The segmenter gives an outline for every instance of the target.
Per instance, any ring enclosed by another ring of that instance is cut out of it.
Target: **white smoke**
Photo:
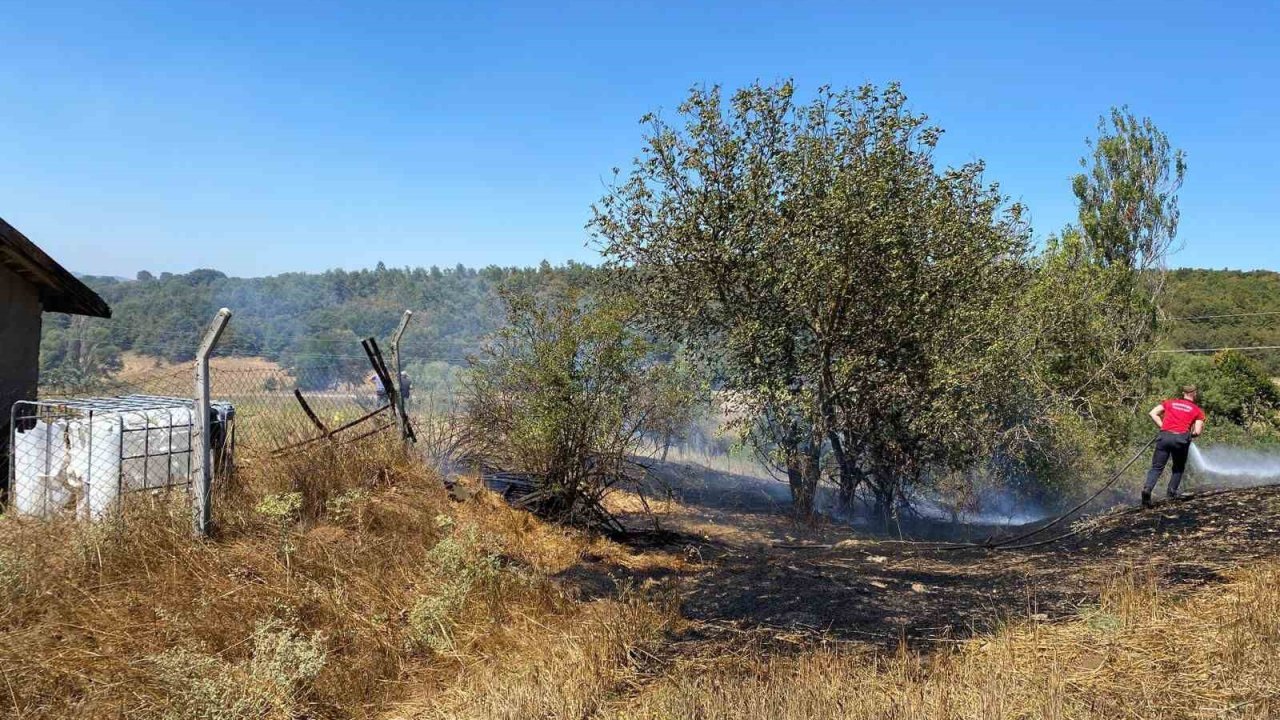
[[[985,490],[974,501],[962,507],[958,507],[937,499],[925,496],[917,496],[912,501],[912,508],[924,518],[955,523],[990,526],[1025,525],[1046,518],[1048,513],[1036,504],[1016,497],[1009,491]]]
[[[1280,451],[1267,452],[1226,446],[1213,446],[1202,449],[1194,442],[1190,449],[1190,463],[1193,468],[1217,481],[1222,482],[1229,486],[1245,486],[1256,485],[1271,481],[1280,481]]]

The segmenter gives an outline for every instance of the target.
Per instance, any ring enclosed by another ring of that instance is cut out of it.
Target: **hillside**
[[[1203,319],[1170,321],[1167,326],[1171,345],[1180,348],[1199,348],[1273,346],[1280,345],[1280,272],[1189,269],[1179,269],[1170,273],[1162,305],[1165,313],[1172,318],[1198,317]],[[1259,352],[1251,354],[1273,375],[1280,375],[1280,352]],[[1275,313],[1270,315],[1202,318],[1204,316],[1233,315],[1242,313]]]
[[[234,278],[212,269],[180,274],[140,272],[135,280],[88,276],[84,279],[112,305],[115,319],[98,324],[103,328],[96,337],[106,350],[127,351],[178,361],[189,360],[199,333],[219,306],[232,307],[237,316],[221,346],[224,354],[264,357],[288,366],[306,362],[309,356],[351,351],[362,336],[388,337],[406,307],[415,310],[415,320],[405,340],[405,355],[417,363],[441,362],[458,366],[501,321],[500,287],[538,288],[561,282],[580,282],[599,271],[578,263],[556,268],[545,263],[537,268],[386,268],[352,271],[335,270],[317,274],[293,273],[261,278]],[[1162,305],[1167,316],[1174,317],[1280,311],[1280,272],[1183,269],[1171,272]],[[1280,345],[1280,322],[1275,315],[1169,322],[1170,343],[1177,348]],[[71,320],[64,315],[47,318],[43,371],[48,375],[68,363],[67,353],[59,351]],[[1280,375],[1279,352],[1255,355],[1272,374]]]
[[[3,708],[15,717],[266,718],[665,718],[1272,717],[1280,694],[1279,556],[1280,496],[1273,487],[1213,494],[1143,512],[1121,511],[1094,518],[1064,543],[1007,552],[970,549],[957,552],[869,537],[845,526],[797,527],[782,505],[737,482],[738,492],[694,493],[681,481],[691,470],[713,485],[737,479],[683,465],[656,468],[673,486],[661,518],[670,531],[621,544],[552,526],[510,508],[469,480],[466,501],[447,500],[437,476],[387,449],[335,455],[321,452],[249,477],[219,501],[220,536],[204,542],[190,537],[186,506],[159,498],[131,507],[126,522],[104,529],[0,519],[0,672],[11,682]]]

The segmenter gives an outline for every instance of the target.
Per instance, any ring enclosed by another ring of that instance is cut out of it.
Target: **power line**
[[[1258,312],[1232,313],[1227,314],[1205,315],[1198,316],[1176,317],[1166,318],[1170,321],[1188,321],[1216,319],[1262,316],[1269,316],[1280,315],[1280,311],[1262,311]]]
[[[1217,348],[1197,348],[1154,350],[1151,354],[1192,353],[1208,353],[1213,352],[1236,351],[1275,350],[1280,350],[1280,345],[1272,345],[1270,346],[1223,347]]]

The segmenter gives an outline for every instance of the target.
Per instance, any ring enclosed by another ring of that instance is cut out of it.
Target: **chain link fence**
[[[256,463],[302,451],[317,444],[346,445],[387,431],[411,440],[415,438],[408,412],[413,392],[406,376],[398,371],[398,343],[411,315],[407,311],[392,340],[392,363],[388,364],[376,340],[369,338],[344,352],[314,352],[290,356],[288,363],[236,354],[237,348],[217,346],[231,313],[222,311],[195,351],[195,361],[175,362],[137,352],[113,374],[41,386],[37,400],[14,403],[9,420],[6,511],[38,518],[69,516],[89,520],[102,520],[132,494],[175,490],[194,493],[198,531],[208,531],[210,484],[234,471],[237,463]],[[207,457],[201,433],[208,434]],[[201,408],[208,408],[206,423]]]
[[[364,435],[390,430],[398,425],[389,407],[389,398],[377,375],[370,371],[368,359],[360,356],[335,354],[315,355],[306,357],[307,365],[287,368],[252,358],[215,358],[210,363],[211,400],[228,402],[235,408],[234,444],[236,455],[242,462],[255,462],[282,455],[324,439],[336,442],[352,442]]]

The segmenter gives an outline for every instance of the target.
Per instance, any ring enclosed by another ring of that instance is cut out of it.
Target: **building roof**
[[[48,311],[107,318],[111,316],[111,309],[100,296],[55,261],[18,230],[0,218],[0,264],[26,279],[39,289],[41,302],[44,310]]]

